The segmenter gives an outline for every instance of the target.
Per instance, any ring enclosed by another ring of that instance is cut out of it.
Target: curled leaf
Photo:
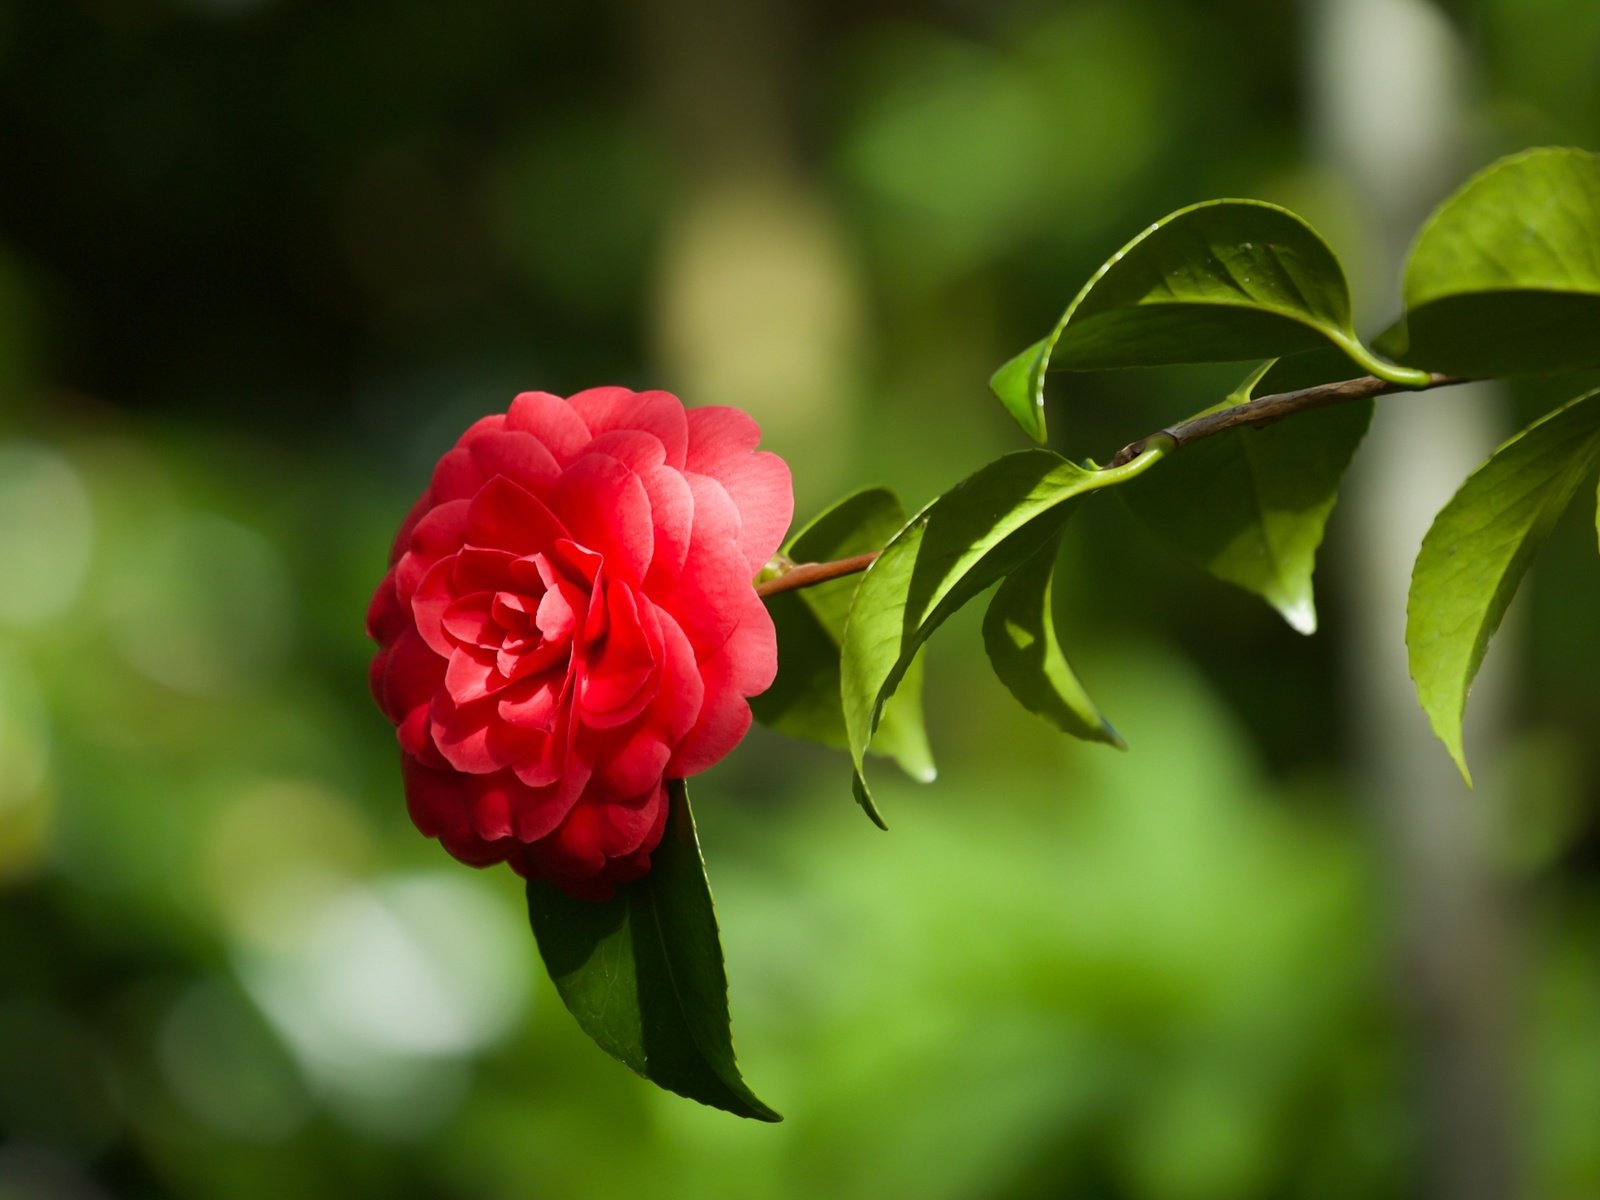
[[[983,624],[984,645],[998,677],[1024,707],[1073,736],[1126,749],[1126,745],[1084,690],[1062,649],[1053,606],[1053,581],[1056,568],[1057,540],[1051,540],[1002,580],[986,612]]]
[[[1411,674],[1423,709],[1469,785],[1462,744],[1462,720],[1468,691],[1489,643],[1536,552],[1582,484],[1600,463],[1600,392],[1590,392],[1540,419],[1507,441],[1469,477],[1436,518],[1423,541],[1414,569],[1408,599],[1406,636]]]

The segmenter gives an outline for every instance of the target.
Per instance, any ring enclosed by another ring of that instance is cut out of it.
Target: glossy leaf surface
[[[853,576],[769,597],[767,605],[778,632],[779,672],[771,688],[750,701],[756,719],[779,732],[843,749],[848,743],[841,702],[840,647],[851,601],[861,577]],[[833,561],[880,549],[903,527],[906,517],[900,501],[887,488],[869,488],[847,497],[811,521],[787,543],[783,551],[794,562]],[[923,721],[921,663],[913,662],[894,697],[886,704],[873,751],[895,759],[910,776],[923,781],[933,778],[934,768]]]
[[[1298,633],[1313,634],[1317,625],[1313,588],[1314,559],[1336,500],[1339,483],[1370,423],[1374,403],[1365,401],[1305,412],[1262,428],[1243,428],[1195,442],[1121,493],[1131,510],[1174,552],[1220,579],[1256,594],[1273,606]],[[1268,364],[1254,373],[1227,402],[1233,403],[1347,377],[1353,368],[1343,353],[1326,348]]]
[[[782,1118],[756,1097],[740,1076],[732,1047],[725,972],[716,919],[684,782],[669,781],[670,813],[662,841],[652,857],[652,869],[643,879],[619,886],[613,899],[601,903],[574,898],[545,882],[529,882],[527,892],[530,919],[544,962],[567,1008],[600,1047],[640,1075],[673,1092],[743,1117],[775,1122]]]
[[[1429,722],[1470,784],[1462,747],[1462,720],[1468,691],[1489,643],[1534,555],[1580,487],[1600,461],[1600,393],[1590,393],[1539,420],[1504,444],[1472,474],[1439,514],[1424,539],[1414,568],[1407,608],[1407,642],[1411,674]]]
[[[985,467],[930,504],[899,533],[864,576],[853,600],[843,646],[842,672],[844,715],[855,772],[854,789],[857,800],[876,823],[883,824],[863,774],[864,756],[884,705],[925,640],[949,615],[1008,572],[1023,564],[1060,529],[1065,502],[1083,493],[1133,478],[1161,456],[1156,450],[1116,470],[1088,471],[1044,449],[1008,454]]]
[[[1434,213],[1418,234],[1404,274],[1405,332],[1404,361],[1429,369],[1468,376],[1544,372],[1600,365],[1600,176],[1600,156],[1578,149],[1554,148],[1529,151],[1500,161],[1473,178]]]
[[[999,679],[1025,708],[1050,722],[1065,733],[1125,749],[1125,743],[1090,698],[1071,667],[1062,648],[1054,610],[1053,582],[1056,569],[1057,539],[1052,539],[1002,580],[986,612],[982,629],[987,654]]]
[[[1218,200],[1185,208],[1152,225],[1109,260],[1081,290],[1050,335],[1003,365],[991,379],[991,387],[1022,428],[1039,441],[1044,439],[1043,390],[1046,369],[1081,370],[1272,358],[1332,345],[1350,357],[1362,372],[1417,383],[1417,373],[1377,360],[1353,334],[1348,288],[1340,265],[1321,237],[1296,215],[1274,205],[1248,200]]]

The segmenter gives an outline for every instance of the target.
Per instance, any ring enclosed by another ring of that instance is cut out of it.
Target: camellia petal
[[[656,694],[650,684],[659,677],[660,622],[648,601],[641,607],[632,589],[620,583],[606,588],[607,634],[603,643],[585,659],[577,697],[586,725],[595,728],[611,728],[631,721]]]
[[[689,412],[690,445],[685,469],[717,480],[732,499],[741,517],[740,545],[752,575],[760,571],[782,543],[793,516],[792,479],[786,463],[774,453],[753,453],[759,439],[759,427],[747,414],[727,407],[709,407]]]
[[[693,497],[694,509],[689,546],[674,592],[661,600],[661,606],[676,616],[701,657],[719,650],[738,623],[740,606],[751,590],[748,565],[738,545],[739,517],[730,497],[715,479],[691,474],[686,477]]]
[[[556,539],[568,536],[567,531],[545,505],[536,496],[513,480],[503,475],[490,479],[471,501],[467,516],[466,540],[475,546],[507,551],[517,555],[531,554],[546,548]]]
[[[568,401],[549,393],[529,392],[520,394],[513,400],[505,419],[505,428],[531,434],[539,439],[559,465],[565,466],[578,456],[591,440],[593,433]]]
[[[499,475],[531,490],[541,491],[559,476],[561,469],[552,454],[538,438],[531,434],[513,431],[498,431],[492,434],[480,436],[471,443],[469,452],[482,484],[486,484]]]
[[[597,773],[603,785],[621,794],[638,794],[662,779],[671,757],[671,747],[660,733],[646,723],[638,723],[627,741],[609,746],[605,758],[596,765]]]
[[[575,542],[598,554],[614,577],[620,577],[637,587],[644,581],[653,551],[654,535],[649,499],[637,474],[614,457],[592,452],[586,453],[562,474],[554,489],[553,502]]]
[[[645,580],[645,589],[652,595],[672,588],[681,574],[690,545],[694,514],[693,494],[688,481],[680,471],[666,466],[640,474],[640,478],[650,505],[654,537],[652,562]]]
[[[734,668],[725,656],[719,655],[706,663],[700,664],[701,677],[705,681],[707,698],[694,726],[679,745],[668,765],[668,773],[675,778],[692,776],[715,764],[743,739],[753,720],[748,701],[737,693],[732,684]]]
[[[679,471],[684,468],[689,436],[689,418],[681,403],[669,393],[661,391],[632,392],[622,388],[594,388],[571,397],[572,407],[582,416],[596,440],[613,431],[638,431],[652,435],[662,446],[666,464]]]
[[[445,503],[429,511],[413,529],[409,545],[397,561],[394,571],[395,585],[399,601],[407,603],[421,579],[435,563],[460,549],[466,538],[468,504],[464,499]]]
[[[442,456],[422,497],[408,515],[368,612],[368,631],[380,646],[371,671],[373,693],[398,730],[408,807],[415,825],[456,857],[475,866],[504,861],[525,875],[549,880],[575,896],[599,899],[646,872],[667,818],[666,779],[700,771],[725,755],[749,727],[748,698],[771,683],[777,638],[751,580],[779,544],[793,508],[789,473],[779,458],[755,450],[760,431],[748,417],[729,409],[688,412],[668,393],[600,387],[565,400],[547,393],[523,392],[503,415],[482,419]]]

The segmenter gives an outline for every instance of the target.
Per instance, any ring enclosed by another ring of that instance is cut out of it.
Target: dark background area
[[[789,1120],[764,1129],[653,1092],[582,1040],[539,971],[513,876],[461,868],[408,826],[389,727],[367,699],[361,618],[397,521],[457,432],[519,391],[626,384],[749,409],[793,468],[802,519],[856,486],[887,481],[914,508],[1021,439],[985,388],[989,371],[1040,334],[1104,257],[1165,211],[1216,195],[1271,198],[1311,218],[1350,265],[1368,331],[1393,317],[1397,266],[1374,246],[1364,198],[1316,134],[1314,5],[1271,0],[1008,3],[429,3],[422,0],[17,0],[0,7],[0,1197],[804,1196],[1409,1197],[1437,1175],[1416,980],[1397,951],[1405,879],[1362,773],[1360,698],[1349,682],[1356,531],[1336,512],[1319,574],[1322,633],[1301,639],[1264,606],[1168,557],[1115,502],[1097,499],[1071,527],[1060,584],[1074,663],[1133,751],[1070,744],[1018,708],[987,672],[974,613],[954,622],[932,648],[928,702],[941,779],[925,789],[879,774],[890,835],[860,819],[844,758],[759,732],[694,789],[728,954],[735,1031],[748,1078]],[[1553,539],[1504,635],[1505,713],[1480,765],[1505,1012],[1501,1109],[1523,1195],[1600,1195],[1600,719],[1594,523],[1581,503]],[[1465,64],[1456,180],[1499,155],[1534,143],[1600,146],[1600,8],[1589,0],[1487,0],[1422,10]],[[1088,376],[1051,392],[1057,448],[1093,458],[1216,400],[1241,372],[1201,368]],[[1557,395],[1533,383],[1508,396],[1502,426]]]

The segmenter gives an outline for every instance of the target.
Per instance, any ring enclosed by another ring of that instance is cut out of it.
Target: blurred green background
[[[914,506],[1021,440],[984,388],[989,370],[1044,331],[1089,271],[1150,219],[1211,195],[1265,196],[1309,215],[1353,267],[1369,330],[1393,315],[1395,268],[1318,115],[1319,12],[1343,1],[612,0],[594,4],[414,0],[8,0],[0,5],[0,1197],[109,1197],[1387,1197],[1474,1194],[1438,1163],[1486,1157],[1484,1195],[1600,1197],[1600,658],[1593,529],[1580,511],[1557,533],[1507,634],[1503,724],[1462,813],[1492,806],[1463,862],[1483,900],[1454,935],[1471,970],[1438,989],[1408,948],[1409,868],[1365,773],[1349,614],[1358,541],[1337,512],[1321,566],[1323,632],[1302,640],[1263,606],[1166,557],[1115,502],[1095,501],[1071,528],[1060,589],[1075,662],[1133,751],[1071,744],[1016,707],[984,665],[973,612],[934,642],[927,697],[941,779],[924,789],[879,774],[887,836],[855,810],[845,759],[759,731],[694,789],[728,954],[735,1033],[748,1078],[788,1121],[760,1127],[654,1092],[582,1039],[539,970],[514,876],[459,867],[407,824],[391,730],[367,697],[362,616],[396,523],[455,434],[520,391],[622,383],[750,409],[794,470],[801,518],[863,483],[889,482]],[[1496,154],[1537,143],[1600,144],[1600,8],[1593,0],[1399,5],[1447,43],[1462,81],[1449,174],[1420,185],[1430,202]],[[1096,457],[1217,397],[1227,371],[1093,377],[1051,415],[1062,449]],[[1451,1005],[1482,992],[1498,1016],[1451,1042]],[[1481,1138],[1451,1142],[1455,1102],[1484,1113]]]

